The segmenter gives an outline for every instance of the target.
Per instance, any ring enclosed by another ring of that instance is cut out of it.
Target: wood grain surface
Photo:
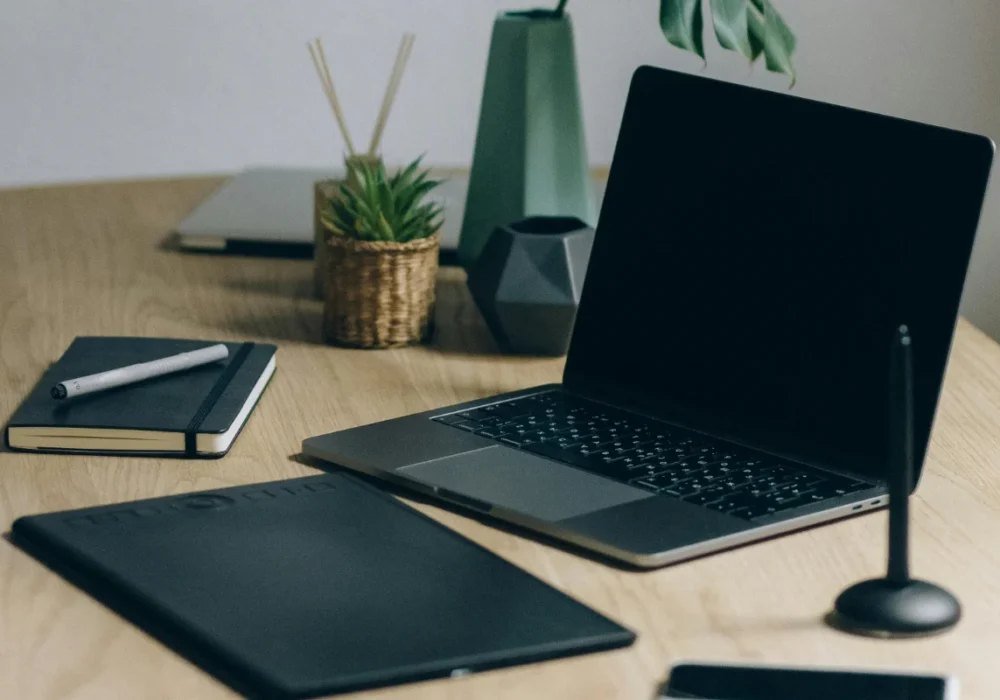
[[[562,361],[500,356],[466,293],[461,272],[446,269],[440,276],[436,340],[432,346],[386,351],[347,351],[320,345],[321,304],[311,298],[311,262],[180,253],[163,244],[170,229],[222,180],[205,178],[0,191],[0,415],[5,421],[44,371],[77,335],[96,334],[275,341],[279,346],[277,375],[228,456],[220,460],[179,460],[0,453],[0,525],[5,530],[20,515],[305,475],[315,471],[296,460],[303,437],[560,379]],[[425,504],[417,507],[533,574],[637,631],[640,640],[629,649],[366,693],[366,697],[421,700],[478,698],[652,699],[669,666],[683,659],[881,667],[955,673],[967,700],[1000,698],[1000,677],[993,665],[1000,656],[1000,532],[1000,347],[964,321],[958,330],[925,474],[913,504],[914,572],[952,588],[965,604],[965,618],[955,631],[939,638],[899,642],[859,639],[828,630],[821,621],[839,590],[855,580],[881,574],[885,559],[885,515],[872,514],[648,573],[627,572]],[[6,542],[0,542],[0,697],[16,699],[221,698],[233,693]]]

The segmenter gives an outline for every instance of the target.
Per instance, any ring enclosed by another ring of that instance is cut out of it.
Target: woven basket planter
[[[358,241],[339,235],[328,236],[327,245],[327,279],[323,326],[326,342],[362,348],[384,348],[408,345],[419,342],[430,336],[438,262],[439,233],[428,238],[406,243]]]

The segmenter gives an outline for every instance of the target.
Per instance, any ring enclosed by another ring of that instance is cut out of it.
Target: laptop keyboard
[[[871,488],[868,483],[790,463],[768,455],[718,441],[699,434],[559,392],[550,392],[433,418],[437,422],[488,438],[510,446],[653,492],[749,520],[770,516],[784,511]]]

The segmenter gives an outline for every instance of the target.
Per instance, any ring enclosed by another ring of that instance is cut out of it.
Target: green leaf
[[[660,0],[660,26],[668,42],[675,46],[692,52],[705,59],[703,41],[703,19],[701,5],[701,0]]]
[[[367,202],[360,198],[355,198],[353,203],[357,208],[358,220],[371,223],[377,221],[377,208],[373,207]]]
[[[420,166],[424,156],[422,155],[419,157],[403,170],[400,171],[401,183],[409,183],[412,179]]]
[[[407,209],[420,203],[426,195],[441,183],[437,181],[426,181],[415,186],[401,197],[400,202],[401,207]]]
[[[755,53],[751,40],[748,24],[748,0],[710,0],[710,5],[715,33],[719,44],[724,48],[739,53],[752,62],[759,55],[759,51]]]
[[[774,14],[774,19],[780,26],[785,33],[787,33],[787,38],[789,42],[790,51],[794,51],[797,43],[795,38],[790,29],[778,13],[769,0],[751,0],[751,3],[762,13],[769,11]]]
[[[422,202],[426,194],[441,183],[428,178],[428,171],[420,169],[421,158],[405,167],[388,176],[383,163],[353,162],[349,167],[350,184],[343,183],[320,210],[323,222],[336,232],[359,240],[404,242],[429,237],[441,224],[434,219],[442,214],[440,204]]]
[[[747,16],[750,35],[764,54],[767,70],[788,75],[791,80],[788,88],[793,87],[796,81],[796,74],[792,59],[796,44],[794,35],[769,0],[750,0]]]
[[[379,213],[378,217],[379,231],[383,236],[383,240],[390,241],[394,239],[393,230],[383,214]]]
[[[392,190],[387,182],[381,180],[377,189],[379,210],[383,220],[395,218],[395,205]]]
[[[422,156],[403,169],[399,170],[390,181],[394,189],[403,186],[411,180],[418,167],[419,167]]]

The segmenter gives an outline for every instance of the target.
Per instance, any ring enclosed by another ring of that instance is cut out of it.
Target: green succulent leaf
[[[726,49],[738,52],[751,62],[759,55],[759,51],[755,52],[751,39],[748,23],[748,0],[710,0],[710,5],[715,34],[720,46]]]
[[[421,159],[420,158],[389,176],[382,162],[374,164],[362,161],[351,161],[348,179],[327,202],[320,212],[321,221],[335,233],[365,241],[388,241],[405,242],[429,237],[439,230],[442,220],[443,209],[438,203],[424,203],[424,198],[442,182],[429,179],[428,171],[420,169]]]
[[[394,239],[394,231],[385,217],[384,213],[379,212],[378,217],[378,232],[383,240],[389,241]]]
[[[703,20],[701,4],[701,0],[660,0],[660,26],[668,42],[682,49],[690,51],[704,59],[705,55],[703,43]]]
[[[419,168],[424,156],[420,156],[405,168],[398,171],[394,177],[396,184],[412,181],[414,175]]]

